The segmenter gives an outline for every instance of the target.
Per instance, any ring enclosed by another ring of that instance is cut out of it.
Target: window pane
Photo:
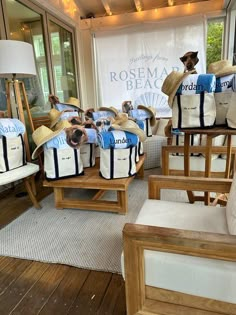
[[[72,33],[62,27],[51,21],[50,20],[49,27],[50,37],[52,49],[52,54],[53,71],[54,73],[56,94],[60,101],[65,101],[70,97],[77,97],[75,70],[73,51],[72,40]]]
[[[223,19],[218,19],[216,20],[210,20],[208,23],[207,44],[207,69],[209,65],[209,64],[213,62],[218,61],[222,59],[223,41],[224,23]]]
[[[34,49],[36,63],[37,75],[28,79],[23,79],[28,97],[28,101],[30,106],[44,106],[48,102],[49,88],[49,84],[45,51],[42,23],[42,16],[31,9],[16,1],[8,0],[6,2],[7,12],[9,20],[10,39],[24,41],[32,44]]]

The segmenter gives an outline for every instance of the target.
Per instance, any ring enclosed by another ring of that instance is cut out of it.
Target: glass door
[[[51,53],[53,73],[55,85],[55,92],[60,101],[66,101],[70,97],[77,97],[76,71],[75,70],[73,39],[73,32],[67,27],[49,16],[49,23],[48,21],[49,29],[49,36],[51,49]]]

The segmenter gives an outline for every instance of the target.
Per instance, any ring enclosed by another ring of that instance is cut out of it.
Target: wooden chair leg
[[[36,188],[35,180],[35,176],[31,176],[30,179],[30,180],[32,191],[34,195],[35,197],[37,193]]]
[[[32,188],[30,184],[30,180],[29,178],[25,178],[24,181],[25,186],[31,200],[33,204],[36,209],[41,209],[41,207],[36,198],[32,190]]]

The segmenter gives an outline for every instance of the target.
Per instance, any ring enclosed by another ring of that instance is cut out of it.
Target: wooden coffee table
[[[125,178],[108,180],[103,178],[99,175],[99,159],[98,159],[95,166],[90,168],[85,168],[84,171],[85,175],[52,181],[44,180],[43,182],[43,186],[48,187],[52,187],[54,190],[55,206],[57,209],[70,208],[75,208],[87,210],[92,210],[112,212],[116,212],[120,214],[126,214],[128,211],[128,187],[135,177],[135,176]],[[73,199],[65,196],[65,189],[70,189],[75,188],[85,189],[96,190],[96,192],[92,199],[84,200],[78,199]],[[136,165],[137,171],[137,175],[143,179],[144,173],[144,165],[145,155],[139,157],[139,161]],[[106,191],[111,191],[117,191],[117,201],[105,200],[99,200],[104,195]]]

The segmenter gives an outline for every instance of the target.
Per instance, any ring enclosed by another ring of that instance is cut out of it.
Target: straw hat
[[[62,120],[57,123],[56,124],[54,128],[55,131],[62,129],[69,128],[73,125],[67,120]]]
[[[48,141],[55,137],[62,132],[64,128],[61,127],[61,128],[55,131],[53,131],[49,128],[43,125],[42,125],[33,132],[32,135],[33,141],[35,142],[36,146],[36,147],[32,154],[32,159],[35,159],[38,154],[38,152],[37,152],[40,147]]]
[[[156,109],[154,107],[148,106],[148,107],[144,105],[138,105],[137,107],[138,109],[142,109],[150,113],[151,115],[150,122],[151,126],[154,126],[156,122]]]
[[[101,107],[97,110],[100,111],[109,111],[113,113],[114,115],[115,113],[115,117],[118,113],[118,110],[114,107],[110,106],[112,107],[108,107],[102,106],[104,107]]]
[[[48,114],[49,118],[51,122],[50,128],[52,128],[56,125],[59,120],[61,116],[65,111],[66,110],[60,111],[59,111],[54,108],[52,108]]]
[[[168,96],[169,96],[168,101],[169,106],[172,107],[173,102],[176,92],[178,89],[180,85],[186,77],[192,73],[194,71],[190,71],[185,73],[174,71],[172,71],[165,79],[162,86],[161,91]]]
[[[219,77],[228,75],[236,73],[236,66],[232,66],[231,62],[228,60],[221,60],[210,64],[208,68],[208,73],[212,73],[215,74],[216,77]]]
[[[70,105],[76,107],[80,112],[84,112],[80,107],[80,103],[79,99],[72,97],[71,97],[65,102],[64,102],[60,104]]]
[[[145,132],[141,129],[139,127],[133,120],[127,119],[129,120],[125,120],[119,124],[112,124],[112,128],[114,128],[116,130],[120,130],[125,131],[136,134],[141,142],[145,141],[146,137],[146,136]]]

